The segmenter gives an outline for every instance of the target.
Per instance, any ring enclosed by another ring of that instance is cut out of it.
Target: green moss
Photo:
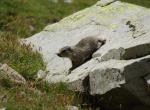
[[[115,29],[119,27],[117,23],[117,21],[112,24],[112,20],[121,17],[119,16],[130,17],[127,13],[130,13],[131,11],[131,14],[134,13],[136,14],[136,10],[137,11],[141,12],[139,11],[141,10],[143,12],[136,15],[136,16],[132,16],[131,20],[132,19],[136,20],[140,17],[138,16],[142,16],[146,13],[150,13],[149,12],[147,9],[145,13],[143,10],[147,8],[142,7],[142,5],[138,6],[137,3],[129,4],[131,3],[126,1],[128,0],[124,0],[127,2],[121,3],[114,3],[107,6],[101,7],[99,6],[99,2],[95,5],[83,10],[76,13],[72,15],[61,20],[61,22],[52,25],[48,25],[45,29],[45,30],[50,31],[66,30],[70,30],[78,28],[90,23],[91,22],[91,18],[93,18],[97,21],[102,25],[103,25],[108,28],[113,29]],[[141,3],[143,3],[143,1],[140,1],[136,0]],[[145,3],[147,3],[146,0]]]

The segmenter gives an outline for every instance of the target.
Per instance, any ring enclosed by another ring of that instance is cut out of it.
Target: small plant
[[[9,89],[10,88],[14,85],[12,83],[9,79],[8,80],[6,76],[3,76],[3,73],[2,75],[0,71],[0,88],[2,86]]]

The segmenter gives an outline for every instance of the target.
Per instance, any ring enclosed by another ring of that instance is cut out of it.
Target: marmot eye
[[[63,50],[62,53],[66,52],[66,50]]]

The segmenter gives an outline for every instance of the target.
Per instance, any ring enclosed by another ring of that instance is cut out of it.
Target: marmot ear
[[[66,46],[65,49],[67,51],[72,51],[72,48],[70,46]]]
[[[106,39],[100,39],[97,41],[103,45],[106,43]]]
[[[72,47],[70,47],[69,46],[68,51],[72,51]]]
[[[106,39],[103,39],[102,44],[105,44],[106,43]]]

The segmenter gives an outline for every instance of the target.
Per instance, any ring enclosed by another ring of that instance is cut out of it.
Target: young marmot
[[[66,46],[64,47],[59,50],[59,53],[56,54],[60,57],[65,57],[70,59],[72,63],[72,67],[70,68],[70,72],[71,71],[77,67],[81,65],[87,61],[92,58],[92,54],[104,44],[105,44],[106,40],[102,40],[102,39],[94,37],[87,37],[82,39],[74,46]]]

